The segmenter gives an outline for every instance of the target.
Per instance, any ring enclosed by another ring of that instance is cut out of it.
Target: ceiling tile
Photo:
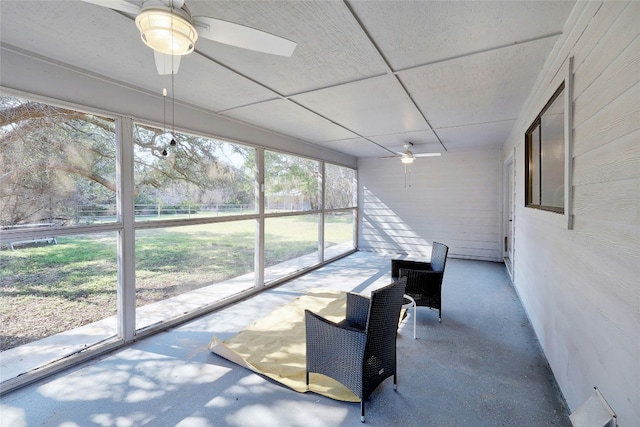
[[[508,137],[516,121],[514,120],[503,121],[456,127],[435,130],[442,140],[448,151],[465,151],[473,149],[500,149]]]
[[[358,1],[349,3],[394,70],[399,70],[511,44],[525,41],[560,32],[575,3],[571,1],[379,1],[372,2]]]
[[[236,109],[224,112],[223,114],[247,122],[307,141],[314,142],[352,138],[356,135],[305,109],[287,100],[279,99]]]
[[[292,97],[295,101],[349,129],[363,136],[370,136],[428,129],[426,124],[397,81],[394,76],[382,76],[316,91]]]
[[[283,95],[289,95],[382,74],[386,69],[382,60],[343,2],[329,1],[232,1],[188,2],[193,16],[205,15],[245,25],[295,41],[297,45],[292,57],[288,58],[240,49],[207,40],[197,41],[196,49],[217,61],[273,89]]]
[[[182,59],[179,71],[174,77],[176,97],[199,107],[216,112],[222,111],[241,106],[273,99],[277,97],[274,92],[240,76],[225,68],[204,58],[197,54],[191,54]],[[170,76],[164,76],[164,85],[172,86]]]
[[[383,157],[392,155],[390,152],[362,138],[351,139],[332,141],[327,141],[317,144],[319,145],[357,157]]]
[[[2,1],[1,26],[0,26],[2,42],[68,64],[101,74],[108,72],[119,73],[123,67],[128,77],[133,77],[137,74],[145,74],[147,67],[157,75],[153,61],[153,52],[143,44],[138,31],[132,19],[110,9],[82,2],[48,1]],[[131,76],[130,69],[139,71]]]
[[[544,62],[556,39],[546,39],[464,57],[402,72],[398,75],[433,128],[474,124],[512,119],[517,117],[543,66]]]

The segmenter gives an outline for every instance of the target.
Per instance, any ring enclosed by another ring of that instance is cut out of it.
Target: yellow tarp
[[[211,351],[231,361],[261,374],[300,392],[311,391],[337,400],[357,402],[361,400],[344,386],[331,378],[318,374],[311,374],[309,391],[306,387],[305,381],[306,363],[306,349],[304,317],[304,310],[308,309],[334,322],[344,319],[346,307],[346,294],[337,290],[316,289],[278,309],[246,328],[230,339],[223,341],[214,336],[208,346]]]

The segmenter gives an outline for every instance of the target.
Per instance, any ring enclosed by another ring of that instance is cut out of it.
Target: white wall
[[[617,414],[619,426],[640,426],[640,1],[626,2],[578,2],[523,111],[505,147],[504,153],[515,152],[516,189],[515,198],[514,283],[562,391],[572,411],[587,399],[596,385]],[[570,56],[574,56],[573,119],[573,172],[571,189],[574,199],[574,230],[569,230],[565,216],[524,208],[524,133],[566,74]]]
[[[438,241],[450,246],[449,256],[493,261],[502,259],[500,225],[501,151],[475,151],[471,152],[445,152],[442,157],[418,158],[408,169],[406,188],[404,167],[397,158],[359,160],[358,165],[360,208],[359,249],[391,253],[407,253],[417,257],[429,255],[431,242]]]

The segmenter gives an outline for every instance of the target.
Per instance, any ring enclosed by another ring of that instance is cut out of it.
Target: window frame
[[[313,210],[273,213],[264,213],[264,154],[266,150],[313,160],[318,163],[321,174],[319,182],[324,182],[324,168],[326,161],[322,159],[228,138],[221,137],[200,131],[181,128],[179,132],[252,148],[256,150],[257,171],[254,182],[254,198],[258,209],[253,213],[201,219],[195,218],[173,219],[150,221],[136,221],[134,199],[134,125],[161,126],[155,122],[111,112],[105,112],[53,99],[41,97],[34,94],[2,88],[5,95],[84,112],[114,120],[116,149],[116,190],[117,219],[109,223],[75,225],[37,229],[12,230],[0,233],[0,246],[14,240],[56,236],[74,236],[88,233],[113,232],[117,234],[118,269],[117,278],[117,334],[110,339],[88,344],[81,353],[68,358],[55,359],[45,370],[40,366],[17,378],[11,379],[11,384],[0,391],[4,393],[58,369],[91,358],[105,351],[110,351],[171,326],[177,325],[269,287],[275,286],[300,274],[310,271],[336,259],[349,255],[357,250],[357,196],[357,167],[335,164],[355,171],[356,191],[352,206],[336,209],[324,210],[324,186],[320,186],[318,197],[321,206]],[[254,266],[255,282],[252,288],[225,299],[201,306],[176,317],[168,318],[140,329],[136,322],[136,298],[135,233],[140,230],[251,220],[256,222],[255,262]],[[354,220],[352,237],[353,247],[342,253],[325,258],[324,249],[324,221],[318,221],[318,256],[316,261],[300,270],[292,272],[268,283],[264,283],[264,225],[266,219],[316,214],[321,218],[328,212],[352,212]]]
[[[567,117],[570,113],[567,109],[567,86],[563,80],[562,82],[533,121],[525,133],[524,137],[525,147],[525,207],[535,209],[556,213],[564,215],[566,211],[567,187],[566,188],[567,162],[570,154],[567,148],[568,143],[567,138],[567,128],[568,124]],[[563,171],[562,171],[564,191],[564,200],[563,207],[544,205],[542,199],[543,189],[543,175],[542,158],[543,152],[542,148],[544,143],[542,137],[542,118],[552,105],[559,99],[562,101],[564,118],[563,121],[564,128],[563,137],[563,144],[564,152],[562,161],[563,165]],[[537,131],[537,159],[533,159],[533,136]],[[539,198],[538,203],[533,202],[536,195]],[[538,186],[537,190],[533,188],[534,181]],[[560,99],[562,94],[564,99]]]

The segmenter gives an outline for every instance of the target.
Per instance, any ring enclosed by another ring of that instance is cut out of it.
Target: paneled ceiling
[[[174,82],[176,99],[188,104],[357,157],[387,156],[401,150],[404,143],[414,142],[414,152],[447,151],[499,148],[507,137],[573,7],[574,1],[221,1],[186,0],[192,16],[208,16],[246,25],[295,41],[298,45],[291,58],[269,55],[199,39],[194,53],[184,56]],[[81,1],[0,1],[1,43],[152,92],[161,92],[170,77],[157,75],[152,51],[142,43],[133,16]]]

